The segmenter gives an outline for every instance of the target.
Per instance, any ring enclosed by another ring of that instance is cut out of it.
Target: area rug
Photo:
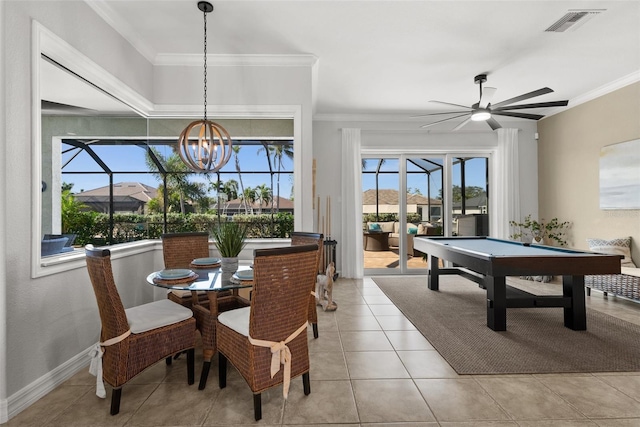
[[[507,309],[507,331],[496,332],[486,327],[486,292],[472,282],[457,276],[445,276],[440,278],[440,291],[428,290],[426,276],[403,277],[373,277],[380,288],[427,339],[431,344],[459,374],[491,374],[625,372],[640,371],[640,326],[591,309],[587,308],[587,331],[573,331],[563,326],[563,308],[529,308]]]

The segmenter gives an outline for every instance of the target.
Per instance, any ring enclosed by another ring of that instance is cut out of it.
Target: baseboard
[[[24,410],[63,383],[81,370],[88,367],[90,360],[89,352],[92,346],[61,365],[34,381],[3,401],[0,401],[0,424],[4,423]]]

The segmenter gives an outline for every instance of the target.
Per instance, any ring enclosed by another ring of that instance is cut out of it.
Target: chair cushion
[[[244,308],[235,309],[223,312],[218,315],[218,321],[233,330],[244,336],[249,336],[249,329],[250,307],[242,307]]]
[[[372,223],[370,224],[369,225],[369,230],[374,231],[382,231],[380,224],[376,223]]]
[[[412,227],[408,227],[408,234],[412,234],[414,235],[418,234],[418,227],[414,227],[416,226]]]
[[[624,238],[619,238],[607,240],[595,238],[588,238],[587,241],[590,251],[608,254],[623,255],[624,257],[621,261],[621,267],[636,267],[631,256],[631,237],[626,237]]]
[[[190,309],[167,299],[157,301],[126,309],[125,311],[131,332],[135,334],[144,332],[176,323],[190,318],[194,315]]]

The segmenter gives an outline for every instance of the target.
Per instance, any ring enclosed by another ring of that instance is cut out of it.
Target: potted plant
[[[211,231],[212,237],[221,257],[221,270],[224,272],[236,273],[238,265],[238,256],[246,244],[247,227],[237,222],[225,222],[220,224]]]
[[[570,222],[560,222],[556,217],[546,223],[543,218],[539,221],[532,219],[530,214],[525,217],[524,222],[509,221],[509,225],[515,228],[515,232],[509,237],[513,239],[519,239],[523,238],[530,239],[534,243],[544,243],[544,239],[551,240],[561,246],[566,246],[566,232],[570,225]]]

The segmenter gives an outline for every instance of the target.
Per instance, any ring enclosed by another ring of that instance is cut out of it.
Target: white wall
[[[0,342],[0,356],[7,380],[2,382],[5,398],[14,403],[18,392],[85,350],[97,340],[100,329],[95,300],[85,269],[80,269],[36,279],[31,279],[31,222],[32,212],[31,197],[33,185],[31,181],[32,135],[31,72],[32,50],[32,20],[36,19],[52,31],[72,44],[81,52],[114,74],[144,96],[151,96],[151,66],[83,2],[12,2],[2,2],[4,13],[0,26],[5,40],[1,63],[5,68],[3,114],[6,118],[6,125],[1,144],[7,155],[2,157],[2,168],[6,192],[1,193],[6,227],[2,242],[8,242],[6,254],[3,258],[6,299],[2,317],[6,324],[6,339]],[[129,305],[140,301],[137,289],[131,292],[123,289],[123,297]],[[142,278],[132,274],[127,283],[137,286]],[[123,260],[122,268],[132,267]]]
[[[362,150],[385,150],[389,152],[403,153],[420,151],[445,153],[453,151],[482,150],[495,150],[497,146],[497,136],[493,131],[484,129],[480,126],[470,125],[468,130],[453,133],[442,130],[429,132],[419,129],[420,123],[382,118],[376,121],[351,120],[347,117],[343,120],[339,116],[315,120],[313,125],[314,157],[317,162],[318,177],[316,183],[316,193],[322,200],[330,195],[332,202],[332,237],[337,240],[338,271],[342,266],[341,249],[340,217],[341,207],[341,128],[361,128]],[[534,137],[536,130],[536,122],[528,121],[503,121],[502,126],[518,128],[520,179],[521,211],[537,215],[537,142]],[[324,215],[324,207],[320,214]]]

